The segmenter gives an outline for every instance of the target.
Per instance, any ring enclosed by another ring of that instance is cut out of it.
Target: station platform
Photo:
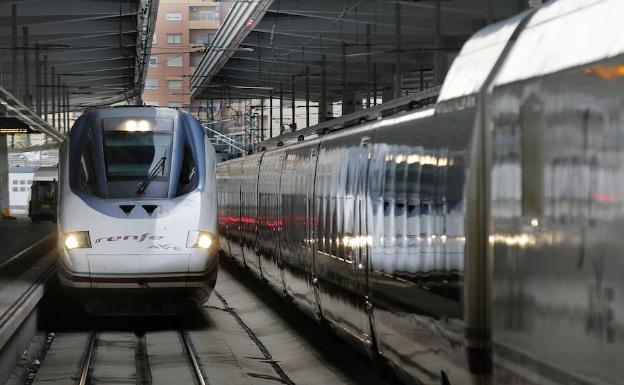
[[[0,220],[0,266],[9,259],[49,235],[53,234],[56,230],[56,223],[47,222],[31,223],[30,219],[26,217],[18,217],[14,220]]]

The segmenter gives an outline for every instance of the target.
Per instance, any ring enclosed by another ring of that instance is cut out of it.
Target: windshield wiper
[[[136,192],[138,194],[143,194],[147,188],[152,179],[158,174],[160,169],[163,175],[165,171],[165,166],[167,157],[163,155],[158,162],[149,172],[145,179],[138,185]]]

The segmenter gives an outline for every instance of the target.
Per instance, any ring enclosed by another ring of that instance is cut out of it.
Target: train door
[[[217,204],[218,220],[219,244],[222,251],[231,256],[228,238],[228,234],[231,230],[230,229],[231,223],[228,212],[231,202],[228,201],[229,195],[229,173],[230,163],[226,163],[222,162],[222,163],[217,164],[217,171],[216,175],[217,185],[216,183],[218,206]]]
[[[317,164],[314,197],[315,195],[316,245],[314,264],[315,270],[314,281],[316,285],[319,304],[322,317],[339,333],[349,339],[358,347],[366,353],[372,353],[372,343],[366,274],[368,241],[368,235],[366,231],[366,178],[368,163],[368,143],[372,130],[365,128],[347,131],[322,141],[319,151]]]
[[[315,317],[319,318],[318,305],[313,280],[314,238],[312,230],[315,217],[312,209],[313,199],[315,171],[319,140],[290,146],[286,152],[282,168],[280,199],[280,243],[279,241],[285,292],[301,310]]]
[[[231,256],[242,265],[245,265],[245,261],[242,247],[241,246],[241,233],[242,229],[241,224],[241,191],[242,169],[243,162],[240,160],[236,160],[229,164],[229,186],[228,190],[229,194],[228,205],[229,217],[231,221],[228,233],[228,237]]]
[[[283,285],[282,266],[279,245],[281,237],[281,226],[279,212],[280,193],[282,168],[285,152],[281,149],[276,151],[272,151],[264,154],[260,168],[258,179],[258,226],[257,251],[259,255],[263,278],[281,294],[283,290]]]
[[[464,270],[464,190],[472,121],[469,113],[459,113],[453,119],[437,118],[411,119],[410,123],[388,124],[377,129],[371,146],[368,176],[370,247],[368,279],[375,337],[379,352],[412,380],[416,378],[423,383],[466,383],[468,368],[464,337],[463,276]]]
[[[241,194],[241,233],[240,244],[243,251],[246,266],[252,270],[258,277],[261,277],[261,270],[259,258],[257,251],[257,228],[258,206],[258,181],[259,169],[262,159],[262,154],[245,157],[242,167]]]

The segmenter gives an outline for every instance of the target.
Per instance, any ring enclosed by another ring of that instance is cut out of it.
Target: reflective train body
[[[112,295],[113,303],[129,299],[131,308],[140,309],[144,302],[162,303],[169,299],[173,305],[187,298],[200,304],[207,299],[216,281],[218,240],[216,234],[215,153],[200,124],[190,115],[176,110],[147,107],[99,108],[85,113],[76,121],[61,150],[60,179],[61,183],[58,220],[59,242],[59,275],[61,284],[82,295],[88,307],[96,308],[102,298]]]
[[[624,14],[623,1],[557,1],[481,30],[466,43],[450,70],[435,107],[388,117],[217,165],[220,246],[222,250],[300,308],[363,351],[389,365],[407,383],[448,384],[624,384],[624,264],[622,231],[624,220],[624,45],[617,15]]]

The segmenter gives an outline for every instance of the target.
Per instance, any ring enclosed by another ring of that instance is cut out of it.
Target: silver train
[[[219,227],[222,250],[312,316],[369,355],[389,364],[406,383],[447,384],[624,384],[624,237],[624,45],[623,2],[615,0],[568,0],[551,3],[481,30],[466,43],[450,70],[434,108],[409,112],[217,165]]]
[[[174,309],[187,298],[201,304],[208,298],[216,282],[218,241],[216,234],[215,151],[207,140],[202,127],[191,115],[171,109],[144,107],[116,107],[92,110],[82,115],[76,122],[61,149],[60,164],[60,191],[58,217],[59,247],[59,275],[62,286],[73,289],[92,312],[109,311],[137,311]]]

